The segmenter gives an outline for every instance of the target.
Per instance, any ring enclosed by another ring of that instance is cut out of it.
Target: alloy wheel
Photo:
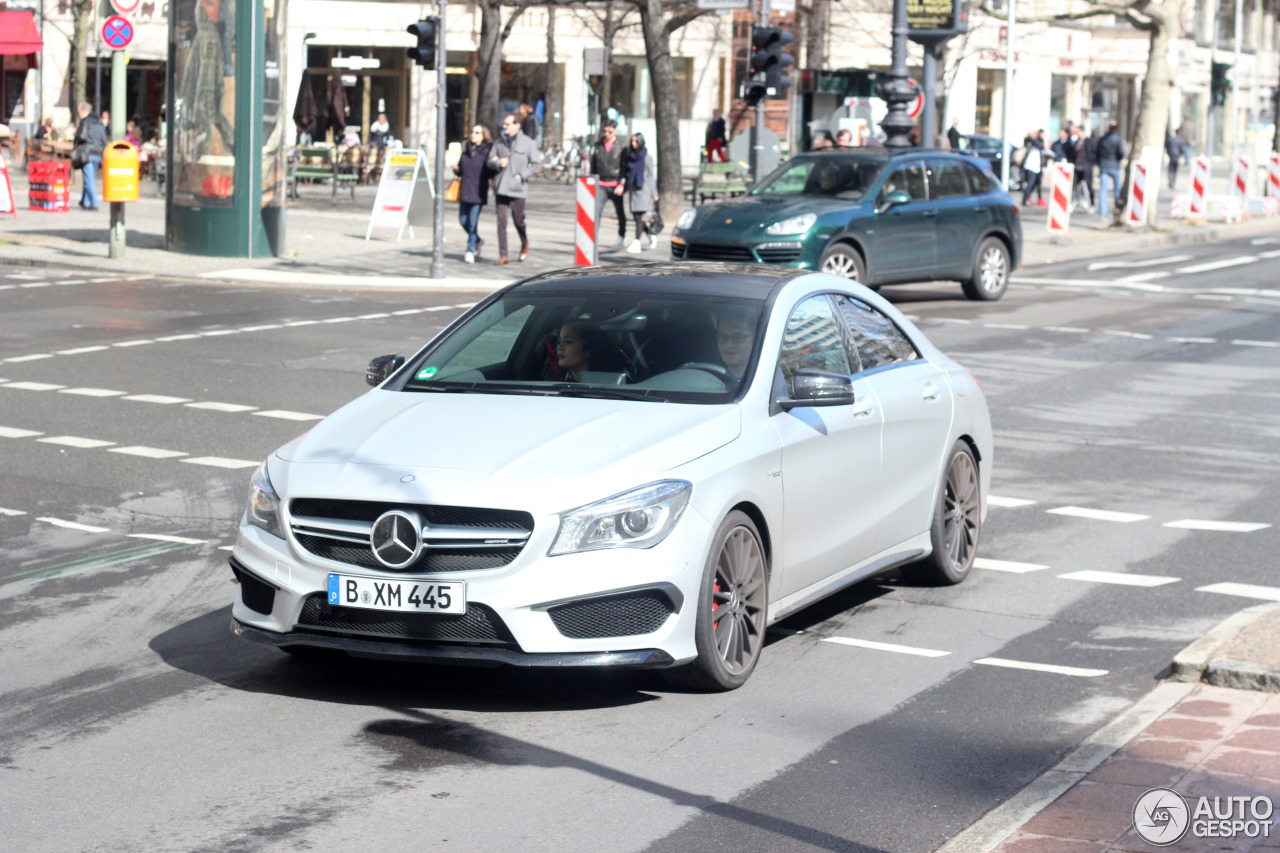
[[[995,292],[1002,289],[1007,275],[1007,266],[1004,252],[999,247],[991,246],[983,254],[980,266],[980,277],[983,288],[988,292]]]
[[[822,266],[822,272],[837,275],[854,281],[858,280],[857,266],[852,257],[840,253],[836,253],[827,258]]]
[[[712,596],[712,627],[719,656],[730,675],[738,675],[748,670],[760,652],[764,637],[766,577],[764,556],[757,538],[746,527],[735,527],[725,539],[717,559]]]
[[[956,453],[948,468],[944,509],[944,536],[946,555],[953,569],[960,574],[967,571],[975,554],[979,527],[979,492],[977,472],[971,456],[967,453]]]

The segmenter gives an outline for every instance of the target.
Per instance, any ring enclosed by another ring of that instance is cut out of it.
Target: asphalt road
[[[980,566],[960,588],[913,588],[892,575],[858,585],[776,626],[758,671],[743,689],[723,696],[673,692],[652,674],[470,670],[360,661],[324,664],[299,661],[229,635],[231,575],[225,561],[254,464],[361,391],[369,356],[416,347],[475,298],[462,294],[251,288],[152,278],[133,280],[0,266],[0,665],[2,812],[7,850],[423,851],[933,850],[1017,790],[1156,683],[1174,653],[1228,614],[1280,594],[1273,561],[1280,544],[1280,244],[1246,240],[1140,254],[1026,269],[998,304],[968,303],[953,284],[885,288],[935,342],[974,371],[990,401],[998,448]]]

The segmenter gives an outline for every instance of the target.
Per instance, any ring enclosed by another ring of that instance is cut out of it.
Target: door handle
[[[922,398],[927,401],[937,400],[940,394],[940,389],[935,383],[929,382],[923,387]]]
[[[868,399],[864,399],[859,401],[855,401],[855,407],[851,413],[855,416],[865,416],[870,415],[873,411],[873,407],[871,401]]]

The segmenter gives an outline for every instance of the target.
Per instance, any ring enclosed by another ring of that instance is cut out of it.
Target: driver
[[[754,340],[754,331],[748,311],[728,309],[718,315],[716,333],[718,354],[734,380],[740,380],[748,368]]]

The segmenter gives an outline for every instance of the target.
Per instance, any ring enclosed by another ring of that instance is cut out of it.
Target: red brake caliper
[[[712,609],[713,615],[719,606],[715,599],[714,594],[720,592],[718,581],[713,583],[713,594]],[[713,616],[713,629],[717,626],[719,620]]]

